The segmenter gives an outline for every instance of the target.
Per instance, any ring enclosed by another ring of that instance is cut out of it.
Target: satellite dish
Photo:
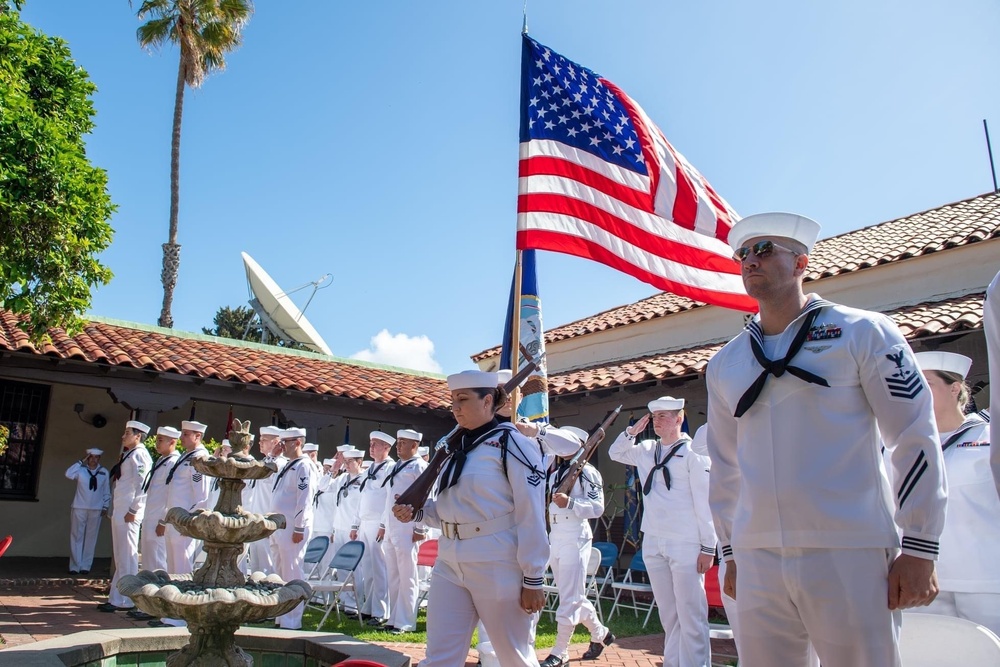
[[[241,252],[246,271],[248,287],[251,295],[250,304],[260,321],[263,342],[267,342],[268,334],[279,340],[299,343],[317,352],[332,356],[332,352],[323,339],[285,292],[281,290],[275,281],[245,252]],[[302,287],[312,284],[315,290],[331,276],[327,275]]]

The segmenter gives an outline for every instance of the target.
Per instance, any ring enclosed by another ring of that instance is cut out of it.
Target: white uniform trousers
[[[87,571],[91,569],[102,516],[100,509],[93,510],[83,509],[71,509],[70,558],[70,571],[77,572]]]
[[[910,609],[906,612],[937,614],[966,619],[985,626],[1000,637],[1000,593],[974,593],[941,591],[929,606]]]
[[[737,649],[738,655],[740,650],[739,626],[737,608],[737,601],[729,596],[724,591],[724,587],[725,575],[728,565],[726,561],[721,561],[717,571],[720,591],[723,604],[728,622],[733,634]],[[819,661],[814,650],[810,643],[808,654],[808,658],[807,667],[820,667]]]
[[[201,544],[200,540],[180,534],[174,526],[167,524],[165,534],[165,541],[167,561],[167,571],[172,574],[189,574],[193,573],[196,553]]]
[[[155,533],[159,521],[155,520],[143,521],[140,534],[140,548],[142,568],[150,571],[167,570],[166,530],[164,536],[159,536]]]
[[[781,549],[733,549],[737,568],[737,613],[739,620],[740,667],[797,667],[809,664],[810,641],[823,667],[899,667],[898,642],[901,614],[888,609],[888,568],[892,555],[889,550],[876,548],[830,549],[785,548]]]
[[[592,540],[578,535],[579,531],[574,531],[572,535],[562,536],[555,532],[550,535],[550,565],[558,592],[559,602],[555,617],[558,625],[556,643],[552,651],[552,655],[563,656],[568,653],[569,642],[577,624],[582,623],[590,632],[592,642],[599,642],[603,640],[607,630],[601,623],[593,604],[586,597],[586,568],[590,555]]]
[[[349,541],[350,528],[336,529],[331,539],[330,546],[320,563],[319,573],[321,577],[325,573],[336,553]],[[353,612],[358,610],[357,600],[354,591],[343,591],[340,596],[341,608]],[[355,585],[358,590],[363,590],[362,575],[359,568],[355,573]],[[341,582],[347,578],[348,572],[338,572],[334,580]]]
[[[300,543],[292,543],[293,529],[290,527],[276,531],[271,535],[271,542],[275,549],[277,573],[285,583],[298,579],[304,579],[305,575],[303,570],[305,553],[312,534],[308,530]],[[305,602],[299,604],[291,611],[276,618],[277,625],[284,629],[301,629]]]
[[[121,577],[127,575],[133,575],[138,573],[138,554],[140,525],[140,521],[125,522],[123,517],[113,515],[111,521],[113,552],[115,570],[111,580],[108,602],[116,607],[133,608],[134,604],[132,600],[119,592],[117,585]]]
[[[386,532],[382,543],[385,556],[389,596],[389,610],[388,625],[402,630],[414,630],[416,626],[416,605],[419,595],[419,582],[417,572],[417,560],[419,544],[412,541],[412,532],[408,530],[396,532]]]
[[[248,544],[248,567],[251,572],[262,572],[269,575],[275,573],[276,569],[272,557],[273,551],[271,547],[270,539],[262,539]]]
[[[490,642],[502,667],[539,667],[531,636],[537,615],[525,613],[520,602],[523,573],[515,561],[453,563],[439,557],[434,567],[429,595],[426,658],[420,663],[420,667],[460,667],[466,664],[473,630],[480,618],[488,631]]]
[[[358,533],[358,539],[364,543],[365,549],[360,566],[363,582],[364,599],[361,611],[366,614],[376,618],[385,619],[389,616],[388,597],[388,584],[386,564],[382,543],[376,539],[379,528],[379,519],[369,521],[361,521]]]
[[[643,541],[643,557],[665,635],[664,650],[664,667],[710,667],[711,661],[707,598],[704,587],[704,575],[697,572],[697,560],[702,548],[697,542],[684,542],[647,535]]]

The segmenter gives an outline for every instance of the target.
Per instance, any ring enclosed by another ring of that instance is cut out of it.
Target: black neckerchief
[[[295,467],[298,462],[308,457],[304,455],[288,462],[278,474],[272,487],[272,491],[276,490],[278,484],[284,475],[288,472]]]
[[[753,320],[748,326],[750,344],[754,357],[764,370],[740,398],[734,416],[739,419],[756,401],[763,389],[769,375],[773,375],[777,378],[781,377],[786,371],[804,381],[822,386],[829,387],[829,383],[823,378],[803,369],[790,365],[792,360],[800,350],[807,338],[809,331],[822,308],[831,304],[823,300],[817,299],[807,304],[803,312],[805,316],[785,355],[781,359],[771,360],[766,357],[762,344],[763,333],[758,320]]]
[[[123,463],[128,459],[138,446],[138,445],[123,453],[119,461],[114,465],[110,471],[110,478],[116,481],[120,480],[121,476],[121,468]]]
[[[439,492],[451,487],[457,483],[466,462],[468,454],[478,446],[488,436],[498,429],[499,423],[495,417],[489,422],[471,430],[466,431],[461,437],[458,449],[452,453],[446,464],[439,481]]]
[[[971,429],[984,423],[984,422],[980,417],[971,415],[966,418],[960,426],[942,445],[942,452],[946,451]]]
[[[658,440],[654,454],[654,465],[650,471],[642,488],[643,495],[647,495],[651,492],[655,474],[657,470],[662,470],[664,481],[668,490],[671,490],[671,478],[667,464],[690,439],[686,435],[672,445],[666,456],[660,461],[659,457],[662,451],[662,443]]]
[[[166,455],[160,458],[154,465],[148,474],[143,484],[142,489],[144,493],[148,491],[152,478],[156,471],[168,461],[174,454]]]
[[[349,487],[356,484],[359,484],[360,474],[359,475],[349,480],[342,485],[338,491],[336,501],[336,505],[339,506],[342,499],[346,499],[349,492]]]
[[[373,463],[369,468],[364,479],[361,483],[360,490],[363,491],[368,481],[375,479],[379,471],[390,461],[387,459],[375,466]]]
[[[92,491],[98,491],[98,485],[97,478],[100,472],[100,466],[92,472],[89,468],[85,467],[84,466],[84,470],[87,471],[90,476],[89,485],[89,489]]]
[[[200,449],[205,449],[203,448],[197,447],[189,451],[179,458],[177,462],[171,468],[166,479],[165,484],[169,485],[171,482],[176,471],[185,461],[189,459]]]
[[[419,457],[415,454],[414,456],[408,459],[399,461],[394,465],[393,469],[382,482],[381,487],[385,487],[388,483],[391,489],[394,485],[394,478],[407,467],[412,463],[416,461]]]

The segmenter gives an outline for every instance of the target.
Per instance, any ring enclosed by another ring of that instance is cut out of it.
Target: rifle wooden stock
[[[609,429],[621,411],[622,406],[620,405],[608,413],[602,422],[598,424],[581,449],[572,460],[570,468],[566,475],[555,492],[563,494],[568,496],[577,480],[581,474],[584,467],[605,437],[607,429]]]
[[[414,513],[422,509],[445,463],[460,442],[465,429],[457,425],[447,435],[440,439],[430,460],[427,467],[408,488],[401,493],[396,501],[397,505],[408,505],[412,507]],[[537,361],[530,361],[502,387],[508,395],[517,387],[521,385],[538,366]]]

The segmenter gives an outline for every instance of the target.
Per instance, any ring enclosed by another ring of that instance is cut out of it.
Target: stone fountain
[[[131,598],[141,611],[163,618],[183,618],[187,623],[192,638],[187,645],[167,658],[167,667],[252,667],[253,659],[235,644],[234,633],[241,624],[272,618],[290,611],[312,595],[311,587],[301,579],[285,583],[276,575],[266,576],[259,572],[247,577],[237,565],[245,543],[266,538],[286,525],[285,516],[278,514],[261,515],[245,511],[242,506],[242,492],[246,480],[265,479],[276,472],[275,464],[259,462],[247,455],[251,438],[249,421],[234,420],[234,429],[228,434],[234,452],[227,458],[210,457],[194,460],[192,464],[199,472],[220,479],[220,497],[213,511],[202,509],[191,512],[179,507],[171,508],[165,517],[181,534],[205,541],[206,562],[191,575],[171,575],[161,570],[154,572],[146,570],[122,578],[117,585],[121,593]]]

